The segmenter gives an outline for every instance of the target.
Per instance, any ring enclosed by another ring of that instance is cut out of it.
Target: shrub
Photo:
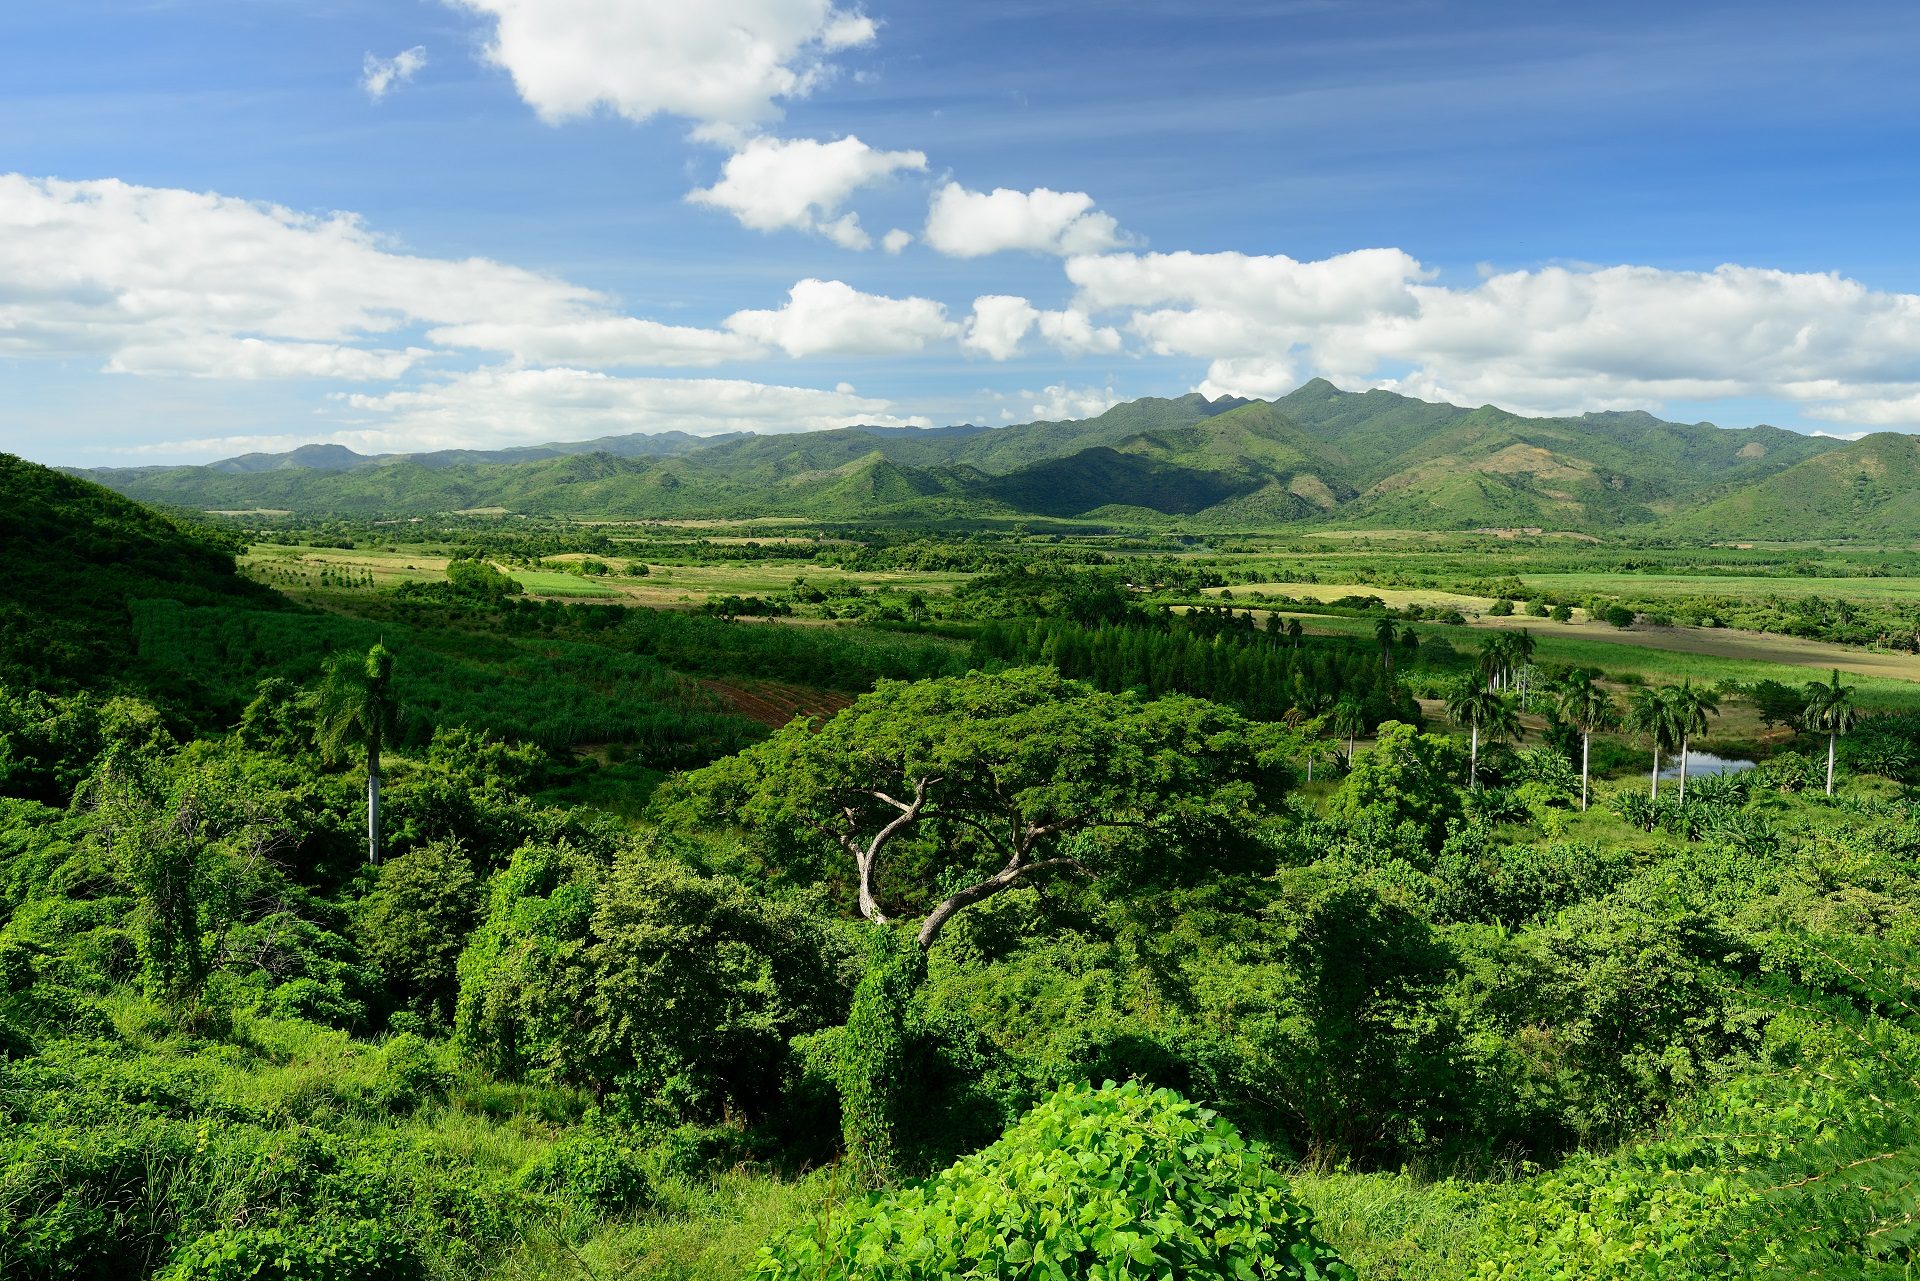
[[[457,992],[457,963],[479,909],[480,892],[468,855],[458,841],[435,841],[382,864],[375,887],[358,903],[355,923],[364,952],[380,970],[398,1001],[443,1018],[450,1017]]]
[[[787,1278],[860,1278],[864,1281],[912,1281],[953,1276],[1047,1276],[1064,1279],[1129,1276],[1310,1278],[1349,1279],[1356,1274],[1316,1236],[1311,1214],[1298,1203],[1261,1148],[1245,1144],[1232,1126],[1167,1090],[1148,1091],[1132,1084],[1066,1088],[1034,1109],[991,1147],[959,1162],[925,1184],[865,1198],[823,1222],[791,1233],[763,1250],[753,1275],[768,1281]]]
[[[425,1275],[418,1259],[399,1236],[379,1223],[363,1221],[344,1225],[302,1225],[294,1229],[250,1227],[225,1228],[205,1234],[181,1249],[158,1281],[376,1281],[412,1281]]]
[[[597,1112],[589,1112],[582,1122],[521,1173],[522,1187],[568,1196],[605,1213],[622,1213],[647,1206],[654,1197],[644,1147],[636,1135],[611,1123]]]
[[[388,1041],[381,1051],[380,1073],[374,1087],[375,1101],[391,1112],[410,1112],[427,1103],[443,1099],[452,1083],[452,1074],[442,1063],[433,1046],[416,1033],[403,1032]]]

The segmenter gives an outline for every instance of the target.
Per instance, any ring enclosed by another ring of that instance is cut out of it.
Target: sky
[[[1499,0],[968,0],[699,0],[63,0],[0,6],[0,449],[47,463],[102,467],[192,462],[325,440],[369,452],[512,445],[665,429],[701,433],[1078,418],[1143,395],[1278,396],[1308,378],[1537,414],[1644,408],[1670,418],[1834,433],[1920,429],[1920,4],[1753,0],[1565,5]]]

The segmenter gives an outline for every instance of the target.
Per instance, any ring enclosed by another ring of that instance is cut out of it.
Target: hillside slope
[[[236,575],[233,548],[213,532],[183,524],[89,482],[0,453],[0,617],[0,683],[46,687],[72,685],[114,686],[126,676],[133,647],[128,609],[133,601],[164,598],[195,604],[238,602],[267,607],[278,598]]]
[[[1813,458],[1678,517],[1665,527],[1675,533],[1712,537],[1756,537],[1790,539],[1889,536],[1908,538],[1920,535],[1920,437],[1883,432]]]

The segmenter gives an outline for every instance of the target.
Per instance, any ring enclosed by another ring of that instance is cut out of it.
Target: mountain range
[[[1135,400],[1085,420],[929,429],[860,427],[791,435],[633,435],[507,450],[364,456],[338,446],[310,446],[285,454],[253,454],[204,466],[96,470],[78,473],[138,500],[209,510],[275,510],[361,516],[402,516],[488,509],[608,518],[792,516],[837,520],[1045,516],[1123,522],[1243,527],[1306,522],[1357,528],[1610,530],[1639,527],[1695,536],[1792,538],[1920,534],[1920,458],[1914,438],[1882,434],[1851,443],[1764,426],[1736,429],[1670,422],[1639,412],[1531,418],[1490,406],[1469,409],[1377,391],[1349,393],[1316,379],[1275,401],[1189,396]]]

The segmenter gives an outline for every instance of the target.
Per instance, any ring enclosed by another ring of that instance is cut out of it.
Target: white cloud
[[[71,183],[0,175],[0,355],[97,356],[114,372],[242,379],[325,378],[359,381],[397,378],[428,352],[393,340],[416,329],[433,344],[507,354],[517,361],[605,366],[708,366],[765,354],[760,344],[735,332],[668,325],[622,315],[608,297],[568,282],[483,259],[444,260],[399,253],[349,214],[316,216],[217,195],[132,186],[114,181]]]
[[[410,81],[427,63],[425,46],[416,46],[387,59],[380,58],[370,52],[365,55],[363,62],[362,88],[373,101],[379,102],[396,86]]]
[[[678,430],[701,436],[736,431],[775,433],[810,431],[851,425],[928,426],[927,419],[897,415],[888,400],[857,396],[851,388],[826,390],[720,379],[623,378],[581,369],[491,369],[463,373],[424,388],[342,398],[348,409],[373,417],[368,426],[334,434],[333,441],[367,452],[502,445],[596,438],[601,435]]]
[[[1382,386],[1416,395],[1541,412],[1570,412],[1738,397],[1777,397],[1815,405],[1814,414],[1846,421],[1916,421],[1920,412],[1920,296],[1877,292],[1833,274],[1797,274],[1732,265],[1698,273],[1631,266],[1504,272],[1464,288],[1443,287],[1417,260],[1397,249],[1359,251],[1316,262],[1235,254],[1116,254],[1073,258],[1066,273],[1079,288],[1078,306],[1091,311],[1132,310],[1128,327],[1159,354],[1197,356],[1211,361],[1202,389],[1211,394],[1274,395],[1306,373],[1322,374],[1346,386]]]
[[[882,247],[889,255],[897,255],[914,242],[914,238],[911,233],[899,228],[895,228],[888,231],[882,239]]]
[[[1039,313],[1024,296],[989,295],[977,298],[962,341],[963,347],[984,354],[995,360],[1006,360],[1018,354],[1023,340],[1038,320]]]
[[[448,346],[511,354],[523,362],[607,368],[654,366],[705,367],[766,355],[762,344],[732,332],[672,325],[626,316],[592,316],[543,322],[487,321],[431,329],[428,338]]]
[[[725,162],[722,177],[714,186],[690,192],[689,201],[729,212],[744,225],[759,232],[787,229],[820,232],[848,249],[867,249],[871,242],[854,214],[840,214],[841,207],[853,192],[902,170],[924,171],[928,158],[920,151],[880,151],[851,136],[827,143],[806,139],[750,138]]]
[[[275,342],[252,338],[200,336],[146,344],[130,344],[117,350],[105,368],[108,373],[182,376],[235,380],[278,379],[320,379],[358,382],[395,380],[407,372],[426,352],[417,348],[400,351],[369,350],[324,343]]]
[[[724,322],[728,331],[777,348],[796,358],[822,354],[857,355],[896,354],[921,350],[930,342],[957,336],[961,331],[938,302],[918,297],[899,299],[863,293],[842,282],[808,278],[793,285],[787,304],[778,310],[748,310],[735,313]]]
[[[944,255],[971,258],[1008,250],[1065,255],[1098,254],[1127,242],[1113,217],[1094,209],[1092,196],[1078,192],[1058,192],[1042,187],[1029,192],[1000,188],[988,193],[972,191],[950,181],[933,196],[924,232],[925,242]]]
[[[748,126],[776,116],[776,100],[804,97],[830,73],[825,55],[872,43],[876,24],[856,11],[836,7],[831,0],[498,0],[450,0],[495,21],[487,58],[510,73],[521,96],[545,121],[557,122],[605,108],[637,123],[663,113],[718,126]]]
[[[1053,347],[1067,355],[1117,352],[1124,343],[1120,333],[1111,327],[1096,327],[1085,313],[1077,310],[1049,311],[1037,309],[1023,296],[989,295],[976,298],[961,346],[1000,361],[1019,355],[1024,338],[1036,329]]]
[[[1029,409],[1032,419],[1038,421],[1068,421],[1095,417],[1123,401],[1110,387],[1102,388],[1087,387],[1075,388],[1063,385],[1050,385],[1038,392],[1023,390],[1017,395],[1032,402]]]

